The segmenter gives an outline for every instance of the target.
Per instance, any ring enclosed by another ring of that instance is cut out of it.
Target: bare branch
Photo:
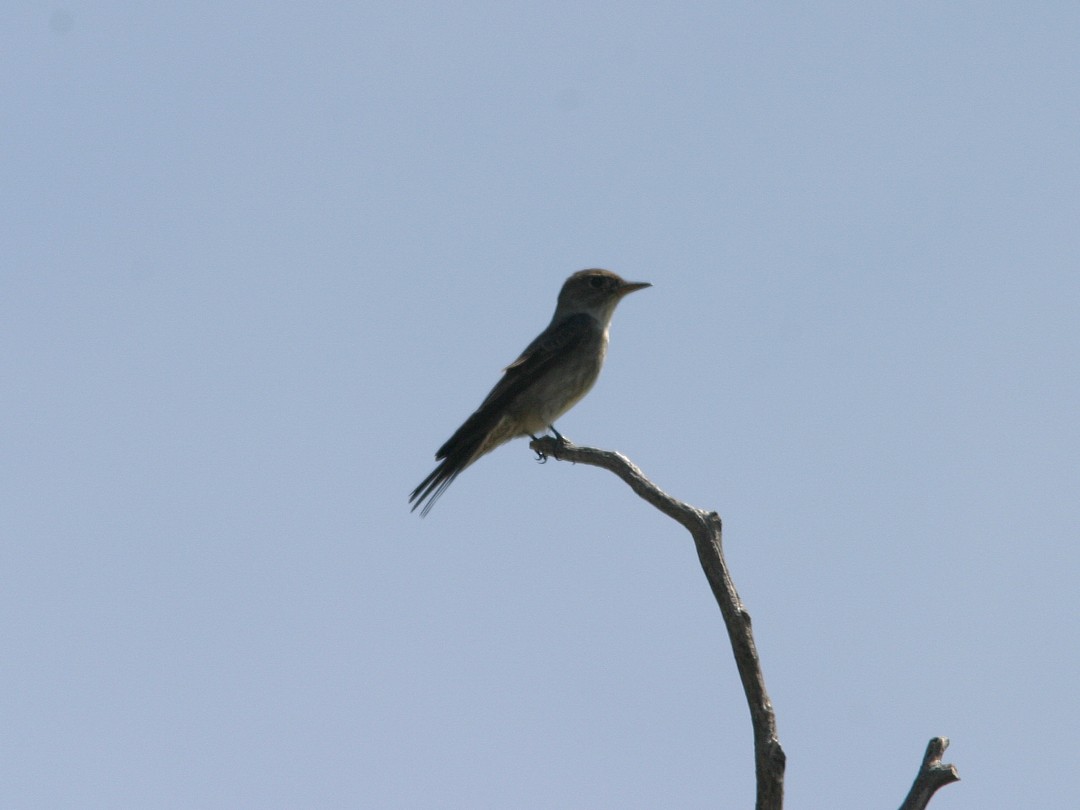
[[[941,758],[949,743],[948,737],[935,737],[929,741],[921,766],[910,791],[899,810],[924,810],[937,790],[960,779],[956,767],[951,764],[942,764]]]
[[[578,446],[552,437],[543,437],[530,443],[530,447],[541,456],[599,467],[614,473],[623,480],[643,499],[684,526],[692,534],[702,567],[722,613],[749,708],[754,734],[757,787],[756,810],[781,810],[783,802],[783,782],[786,758],[778,738],[774,711],[767,694],[751,629],[751,620],[734,586],[722,552],[722,524],[717,512],[706,512],[669,496],[647,479],[639,469],[619,453]]]
[[[692,534],[702,567],[722,613],[749,708],[754,732],[757,787],[756,810],[781,810],[783,802],[783,784],[786,756],[779,742],[774,711],[767,694],[752,634],[750,617],[735,588],[723,555],[721,519],[716,512],[706,512],[676,499],[659,489],[627,458],[616,452],[576,446],[564,438],[544,436],[531,442],[530,447],[541,457],[605,468],[622,479],[643,499],[684,526]],[[941,758],[949,743],[948,738],[936,737],[930,740],[921,766],[913,785],[900,810],[924,810],[938,789],[960,779],[955,765],[941,763]]]

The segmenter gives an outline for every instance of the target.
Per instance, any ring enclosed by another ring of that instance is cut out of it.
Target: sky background
[[[505,446],[463,474],[424,521],[408,511],[407,494],[433,467],[433,454],[550,317],[561,282],[574,270],[598,265],[655,285],[619,306],[606,368],[592,394],[557,425],[576,443],[623,451],[668,493],[723,516],[727,557],[750,614],[786,754],[789,808],[897,807],[931,736],[946,735],[963,781],[938,793],[934,808],[1066,807],[1075,802],[1080,745],[1080,373],[1080,7],[1077,3],[171,3],[14,2],[2,12],[0,59],[0,803],[4,808],[748,808],[754,797],[751,727],[724,630],[687,534],[600,469],[535,461],[524,440]]]

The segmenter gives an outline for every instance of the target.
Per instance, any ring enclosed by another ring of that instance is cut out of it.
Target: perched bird
[[[503,376],[480,406],[436,453],[437,466],[408,497],[414,511],[423,504],[421,515],[426,515],[435,502],[460,473],[480,457],[513,438],[538,434],[550,428],[557,438],[562,438],[553,423],[588,393],[598,377],[607,349],[609,324],[617,304],[628,293],[652,286],[644,282],[627,282],[614,273],[603,269],[587,269],[575,273],[568,278],[561,289],[552,321],[504,371]]]

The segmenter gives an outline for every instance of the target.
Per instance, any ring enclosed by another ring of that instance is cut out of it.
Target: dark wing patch
[[[413,511],[423,503],[421,514],[425,516],[437,499],[461,472],[476,458],[476,454],[511,402],[530,384],[577,347],[596,327],[596,320],[587,314],[576,314],[565,319],[550,331],[546,330],[531,343],[516,360],[504,369],[503,376],[479,407],[436,453],[436,460],[441,462],[410,495],[409,501],[413,503]]]

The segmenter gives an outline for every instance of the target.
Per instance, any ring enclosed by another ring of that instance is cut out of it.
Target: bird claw
[[[536,461],[539,463],[546,463],[548,457],[546,453],[530,445],[536,454]],[[531,434],[529,434],[533,444],[537,443],[543,438],[548,438],[544,437],[539,438]]]

